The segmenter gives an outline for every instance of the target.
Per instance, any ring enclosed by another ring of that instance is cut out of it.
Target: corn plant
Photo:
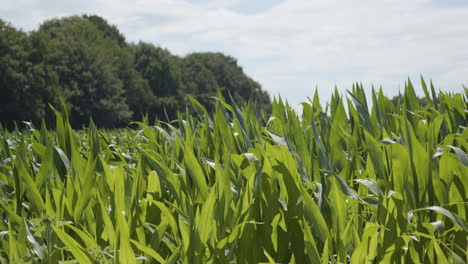
[[[0,128],[0,263],[325,263],[468,263],[468,154],[468,88],[462,93],[436,93],[433,85],[421,80],[426,101],[421,104],[409,79],[400,100],[395,103],[383,95],[382,88],[367,95],[358,83],[344,96],[335,91],[329,104],[323,105],[317,95],[303,103],[301,114],[280,98],[274,99],[271,117],[257,112],[254,102],[241,106],[227,104],[220,93],[216,99],[216,110],[211,114],[199,103],[192,99],[193,112],[182,113],[172,122],[134,122],[138,129],[100,130],[91,120],[88,128],[76,131],[71,128],[65,107],[56,111],[56,126],[49,130],[44,123],[37,129],[27,122],[29,129],[9,131]]]

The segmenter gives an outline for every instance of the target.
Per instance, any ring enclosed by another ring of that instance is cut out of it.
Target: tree
[[[17,30],[9,24],[0,19],[0,120],[8,127],[12,127],[14,121],[33,121],[37,122],[47,114],[50,110],[47,103],[54,103],[54,95],[56,84],[53,74],[49,74],[44,66],[36,61],[38,57],[40,46],[34,46],[36,39],[30,39],[26,33]]]
[[[0,19],[0,121],[11,128],[16,120],[27,120],[38,122],[44,118],[51,123],[54,114],[47,104],[58,106],[61,97],[68,106],[70,119],[73,126],[78,127],[88,124],[90,116],[99,126],[112,127],[125,125],[132,119],[137,119],[146,114],[151,118],[172,119],[189,103],[186,94],[190,94],[210,111],[214,109],[214,102],[211,97],[216,96],[219,88],[227,100],[232,96],[236,102],[251,100],[255,100],[260,108],[268,110],[270,106],[270,98],[257,82],[245,75],[235,58],[219,53],[194,53],[184,57],[175,56],[166,49],[148,43],[128,44],[123,35],[115,25],[111,25],[104,19],[95,15],[82,15],[46,20],[37,31],[26,34]]]
[[[88,123],[91,116],[101,126],[110,127],[128,122],[132,114],[125,100],[123,84],[118,75],[118,69],[121,53],[121,48],[115,40],[106,36],[95,24],[81,17],[74,16],[65,18],[50,20],[41,25],[38,34],[43,34],[47,40],[47,52],[46,63],[52,66],[53,70],[57,73],[62,94],[69,105],[71,122],[75,127]]]
[[[111,25],[104,19],[103,18],[96,15],[83,15],[82,18],[86,19],[92,23],[96,26],[98,30],[102,32],[105,38],[109,38],[117,42],[120,47],[126,47],[127,45],[125,41],[125,37],[123,35],[117,28],[115,25]]]
[[[208,52],[206,53],[193,53],[187,56],[184,60],[191,61],[196,61],[209,71],[215,80],[217,86],[222,92],[224,97],[229,99],[229,94],[238,102],[242,101],[255,100],[260,108],[268,111],[271,103],[268,93],[261,89],[260,84],[249,77],[244,73],[242,68],[237,64],[237,60],[230,56],[225,55],[222,53],[212,53]]]
[[[149,105],[147,109],[151,117],[165,118],[166,112],[170,118],[175,118],[177,110],[181,110],[179,102],[181,101],[181,83],[182,79],[176,63],[177,58],[171,54],[168,50],[158,47],[148,43],[141,42],[132,47],[135,59],[135,68],[148,83],[153,97],[151,104]]]
[[[141,74],[135,67],[135,51],[133,45],[128,45],[125,40],[125,38],[115,25],[111,25],[104,19],[95,15],[83,15],[83,18],[88,20],[93,23],[106,39],[111,39],[119,45],[120,49],[116,55],[118,55],[118,78],[122,81],[125,92],[127,103],[130,109],[134,114],[132,118],[137,120],[142,115],[152,111],[152,107],[157,99],[151,91],[148,80],[144,78]]]
[[[180,66],[183,73],[182,80],[183,84],[182,89],[182,93],[191,95],[198,101],[207,108],[208,112],[214,109],[214,101],[209,97],[215,96],[219,87],[215,77],[211,71],[201,62],[195,57],[191,56],[188,56],[179,61]],[[188,103],[188,99],[184,95],[185,103]]]

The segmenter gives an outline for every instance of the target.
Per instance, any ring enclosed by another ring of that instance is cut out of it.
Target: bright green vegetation
[[[286,103],[275,99],[271,117],[263,117],[251,103],[241,107],[226,104],[219,93],[214,113],[210,114],[196,101],[191,102],[199,115],[180,114],[177,121],[150,125],[144,120],[137,130],[98,130],[92,122],[87,130],[73,131],[66,115],[57,112],[55,129],[48,130],[43,126],[38,130],[2,132],[0,147],[0,255],[3,262],[55,263],[75,260],[81,263],[404,263],[467,263],[468,143],[468,89],[456,94],[437,93],[423,83],[427,103],[422,107],[409,82],[397,106],[381,92],[372,92],[372,108],[368,107],[363,87],[356,85],[346,97],[335,94],[325,109],[316,96],[304,105],[301,117]]]

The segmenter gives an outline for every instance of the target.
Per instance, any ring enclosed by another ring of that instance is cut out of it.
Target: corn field
[[[228,105],[220,94],[215,98],[216,108],[212,114],[192,98],[192,107],[197,114],[179,113],[178,119],[170,123],[141,121],[134,123],[139,129],[99,130],[91,120],[88,128],[76,131],[71,128],[65,107],[56,111],[56,126],[48,129],[44,123],[37,129],[28,123],[30,129],[10,131],[0,128],[0,263],[7,263],[337,263],[468,263],[468,128],[468,88],[462,93],[436,92],[432,84],[421,81],[426,101],[419,101],[409,80],[399,101],[394,103],[380,91],[373,91],[367,99],[362,85],[357,84],[344,96],[335,91],[329,103],[320,102],[317,94],[302,105],[302,113],[298,113],[286,101],[275,99],[270,117],[257,112],[254,103]]]

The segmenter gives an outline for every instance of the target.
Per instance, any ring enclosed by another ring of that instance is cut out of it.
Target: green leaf
[[[305,219],[301,222],[303,223],[302,229],[303,227],[304,235],[304,241],[306,249],[307,256],[309,259],[310,263],[321,263],[320,255],[318,251],[316,242],[309,228],[308,229],[307,220],[306,222]]]
[[[160,263],[165,263],[165,259],[160,256],[156,251],[149,247],[144,245],[139,242],[135,240],[131,239],[130,241],[141,251],[148,255]]]
[[[201,195],[205,200],[208,194],[208,185],[207,185],[203,171],[198,161],[193,152],[191,142],[186,142],[185,146],[184,147],[184,163],[190,176],[191,176],[195,184],[195,186],[199,191]]]
[[[356,179],[355,181],[366,186],[371,192],[380,197],[384,196],[383,195],[383,193],[378,184],[375,180],[371,179]]]
[[[92,262],[83,250],[79,243],[66,233],[60,229],[54,226],[52,226],[52,227],[54,231],[57,235],[58,237],[65,245],[71,252],[78,262],[79,263],[87,264],[87,263],[91,264]]]
[[[426,207],[414,210],[413,211],[413,212],[427,210],[435,211],[436,212],[444,215],[450,219],[454,224],[466,232],[468,232],[468,223],[459,216],[456,214],[444,208],[437,206],[429,206],[431,207]]]
[[[302,194],[304,214],[308,222],[312,227],[314,231],[319,237],[322,242],[325,242],[330,236],[327,224],[322,214],[321,213],[319,208],[311,196],[307,192],[307,191],[303,189]]]
[[[27,195],[30,201],[34,206],[39,214],[46,210],[45,209],[45,205],[40,192],[35,183],[35,182],[23,163],[24,162],[20,160],[19,162],[19,166],[18,171],[20,177],[19,177],[22,182]]]
[[[29,241],[33,246],[33,251],[40,259],[44,261],[46,253],[45,252],[45,246],[43,242],[31,232],[30,226],[28,222],[25,217],[24,222],[27,234],[27,238]]]
[[[468,167],[468,154],[464,152],[464,151],[457,147],[449,145],[446,146],[454,150],[459,160],[464,166]]]

